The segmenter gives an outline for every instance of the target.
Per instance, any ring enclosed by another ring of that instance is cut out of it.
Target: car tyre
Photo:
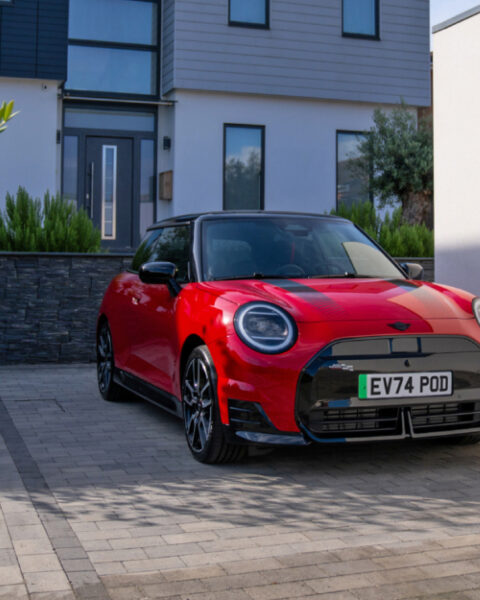
[[[121,401],[127,398],[129,392],[114,382],[114,371],[115,365],[114,361],[113,342],[108,322],[104,321],[100,326],[97,337],[97,380],[100,393],[104,400],[111,402],[116,402]]]
[[[246,447],[228,442],[225,437],[219,410],[217,394],[217,376],[213,361],[207,347],[203,345],[195,348],[188,358],[182,377],[182,399],[186,439],[190,450],[195,459],[202,463],[213,464],[234,462],[244,457],[246,453]]]

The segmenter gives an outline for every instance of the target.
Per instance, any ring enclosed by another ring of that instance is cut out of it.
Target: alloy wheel
[[[111,336],[109,329],[107,325],[103,325],[98,336],[97,351],[97,371],[98,383],[100,391],[103,394],[107,393],[111,383],[113,371],[113,348]]]
[[[183,392],[185,425],[186,434],[191,448],[196,452],[202,452],[205,448],[212,430],[213,412],[213,387],[211,378],[208,367],[201,358],[196,357],[188,363],[184,380]]]

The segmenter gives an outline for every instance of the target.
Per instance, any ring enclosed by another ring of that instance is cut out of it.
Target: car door
[[[175,310],[179,299],[166,284],[144,284],[137,275],[135,283],[131,287],[132,300],[131,304],[132,322],[134,329],[131,338],[131,355],[128,369],[149,383],[170,393],[173,389],[172,380],[174,376],[179,350]],[[156,240],[148,261],[172,262],[178,267],[177,282],[184,285],[188,281],[191,230],[189,225],[163,227]]]

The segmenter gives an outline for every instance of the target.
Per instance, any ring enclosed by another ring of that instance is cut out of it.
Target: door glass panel
[[[63,145],[63,183],[62,181],[63,197],[66,199],[76,203],[78,199],[78,136],[64,136]]]
[[[102,239],[115,239],[116,235],[116,205],[117,183],[117,147],[104,145],[102,149]]]
[[[65,108],[64,126],[68,128],[96,129],[109,130],[134,131],[151,132],[155,132],[155,118],[153,114],[149,113],[114,110],[82,109],[72,108]]]
[[[224,175],[225,188],[224,197],[224,210],[251,209],[261,209],[263,202],[263,141],[264,131],[262,127],[225,126],[225,152]]]
[[[69,27],[69,38],[76,39],[150,45],[155,45],[157,41],[157,3],[131,0],[70,0]]]
[[[140,180],[140,235],[143,236],[147,228],[152,224],[154,219],[155,183],[154,140],[141,140],[141,157]]]
[[[369,184],[368,177],[364,176],[358,169],[357,166],[360,155],[359,145],[365,140],[365,134],[358,132],[337,132],[337,208],[340,204],[344,204],[349,207],[354,204],[358,204],[370,200]]]
[[[65,85],[67,89],[73,90],[152,95],[156,93],[156,53],[148,51],[128,49],[70,45],[68,49],[68,78]]]

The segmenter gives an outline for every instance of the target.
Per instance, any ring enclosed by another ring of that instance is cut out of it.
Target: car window
[[[162,228],[160,234],[157,238],[153,246],[150,259],[151,261],[170,262],[176,265],[178,270],[176,279],[180,282],[184,282],[188,281],[188,266],[190,258],[190,226],[176,226]]]
[[[134,271],[138,271],[141,265],[146,262],[150,262],[155,243],[162,232],[162,229],[155,229],[155,230],[148,232],[138,248],[136,252],[132,261],[131,269]]]

